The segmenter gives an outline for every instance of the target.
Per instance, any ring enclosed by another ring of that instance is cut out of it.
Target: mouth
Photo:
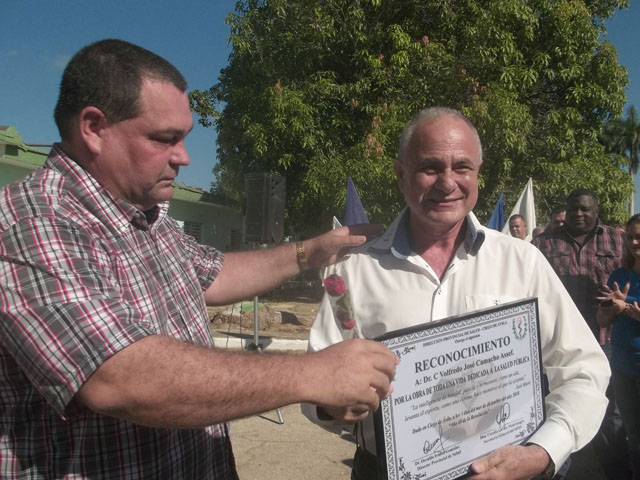
[[[438,204],[446,205],[449,204],[453,204],[462,200],[464,199],[461,197],[456,197],[454,198],[428,198],[427,201],[431,203]]]
[[[462,200],[461,198],[453,198],[449,199],[427,199],[426,202],[430,208],[437,209],[447,210],[448,209],[457,207]]]

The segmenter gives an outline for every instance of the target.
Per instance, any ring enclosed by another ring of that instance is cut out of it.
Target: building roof
[[[43,164],[47,157],[48,152],[25,144],[22,138],[15,127],[9,126],[0,126],[0,161],[6,163],[18,166],[22,166],[30,170],[34,170]]]

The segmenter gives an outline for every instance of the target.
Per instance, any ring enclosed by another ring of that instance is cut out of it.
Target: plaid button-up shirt
[[[579,245],[573,238],[568,235],[564,227],[545,232],[533,240],[533,244],[538,247],[550,263],[568,291],[570,295],[596,337],[600,337],[599,330],[596,320],[596,299],[600,286],[605,285],[609,276],[616,268],[620,268],[624,242],[624,234],[623,230],[598,223],[595,229],[587,237],[583,245]]]
[[[82,385],[106,359],[136,341],[151,335],[164,335],[198,345],[213,346],[203,292],[213,282],[221,267],[223,255],[211,247],[201,246],[185,235],[167,214],[167,203],[145,213],[111,195],[55,145],[43,168],[0,191],[0,478],[73,478],[112,479],[135,478],[218,479],[237,478],[226,424],[200,429],[173,429],[150,428],[91,412],[73,399]]]

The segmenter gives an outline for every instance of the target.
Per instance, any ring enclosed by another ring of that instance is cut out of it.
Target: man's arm
[[[246,299],[275,288],[290,278],[300,273],[303,269],[298,261],[295,242],[264,250],[260,250],[226,253],[221,270],[215,280],[205,293],[205,299],[208,305],[227,305],[236,301]],[[334,263],[345,253],[346,249],[363,244],[369,236],[380,232],[380,225],[372,224],[364,224],[336,229],[303,242],[307,262],[309,266],[318,268]]]
[[[339,344],[317,353],[302,355],[259,355],[228,353],[191,345],[163,336],[151,336],[135,343],[115,354],[100,366],[81,388],[75,398],[92,411],[149,426],[173,428],[192,428],[201,427],[269,410],[292,403],[309,402],[330,406],[365,405],[374,411],[389,392],[397,361],[396,356],[380,343],[363,340],[353,340]]]
[[[542,362],[549,381],[550,393],[545,397],[546,420],[527,442],[535,445],[504,447],[473,463],[472,469],[477,474],[470,477],[475,480],[528,478],[543,471],[548,464],[549,457],[557,467],[562,465],[571,453],[581,448],[593,438],[600,425],[608,402],[605,393],[610,374],[608,361],[583,318],[562,283],[546,261],[537,254],[527,270],[529,282],[526,295],[539,298],[540,343],[542,348]]]

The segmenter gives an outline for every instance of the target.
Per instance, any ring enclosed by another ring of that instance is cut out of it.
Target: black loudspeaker
[[[244,176],[245,189],[245,213],[246,217],[245,242],[271,243],[278,243],[282,241],[284,230],[285,186],[285,178],[271,173],[251,173]]]

